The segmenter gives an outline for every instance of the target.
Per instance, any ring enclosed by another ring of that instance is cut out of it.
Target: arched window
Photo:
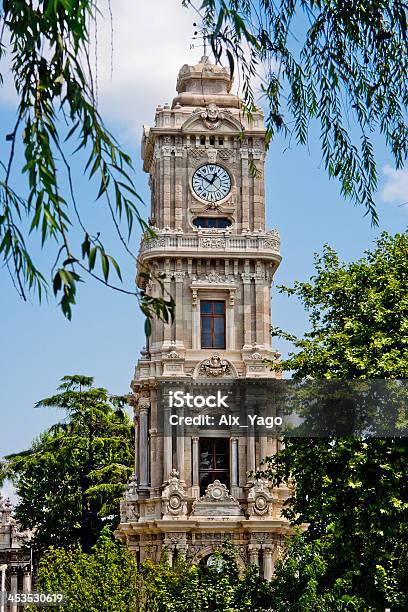
[[[223,229],[231,226],[231,220],[225,217],[198,217],[193,220],[193,224],[195,227],[206,228],[212,228]]]

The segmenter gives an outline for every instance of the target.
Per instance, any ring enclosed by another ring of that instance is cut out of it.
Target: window
[[[211,146],[214,146],[215,144],[215,137],[210,137],[209,141]]]
[[[195,227],[206,228],[212,228],[223,229],[231,226],[231,220],[227,218],[223,217],[212,218],[210,217],[198,217],[193,220],[193,224]]]
[[[201,136],[200,139],[200,143],[201,145],[205,145],[206,140],[205,137],[206,136]]]
[[[201,300],[200,304],[201,326],[201,348],[212,348],[225,349],[225,302],[221,301]]]
[[[229,488],[230,481],[229,462],[229,440],[224,438],[199,438],[200,458],[199,472],[200,486],[200,494],[203,495],[208,485],[218,479]]]
[[[220,146],[223,146],[224,142],[224,139],[220,137],[218,141]]]

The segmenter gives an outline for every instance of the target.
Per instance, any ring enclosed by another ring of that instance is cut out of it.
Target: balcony
[[[278,230],[272,230],[268,232],[255,232],[238,235],[232,235],[227,232],[218,230],[205,231],[195,234],[186,234],[178,232],[165,230],[156,230],[158,236],[151,238],[143,238],[141,243],[140,254],[142,260],[160,257],[174,257],[182,255],[200,256],[205,258],[214,257],[233,257],[244,258],[250,256],[273,261],[280,262],[280,238]]]

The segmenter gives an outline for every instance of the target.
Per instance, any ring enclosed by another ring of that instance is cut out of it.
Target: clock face
[[[192,186],[195,193],[200,198],[209,202],[215,202],[224,199],[229,193],[231,189],[231,178],[228,172],[220,166],[213,164],[206,164],[197,169],[192,178]]]

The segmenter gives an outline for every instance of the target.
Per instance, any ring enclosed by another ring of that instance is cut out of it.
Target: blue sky
[[[144,343],[142,317],[134,300],[89,282],[81,288],[72,321],[66,321],[52,298],[48,304],[38,305],[34,299],[25,303],[21,301],[12,286],[5,270],[0,271],[1,316],[0,323],[1,350],[0,355],[1,399],[0,412],[0,456],[26,448],[35,436],[59,417],[53,409],[33,409],[34,402],[53,393],[61,377],[72,372],[95,376],[95,383],[114,393],[127,393],[139,351]],[[373,228],[362,210],[341,199],[338,183],[328,180],[321,162],[318,138],[313,134],[308,148],[288,147],[280,136],[272,143],[266,167],[267,213],[269,228],[276,227],[281,232],[283,261],[276,276],[277,284],[291,284],[295,279],[306,280],[313,272],[313,256],[327,241],[346,260],[357,259],[383,230],[397,232],[407,228],[408,206],[401,205],[408,200],[408,172],[393,172],[391,158],[378,142],[377,157],[380,173],[380,185],[378,194],[379,228]],[[139,192],[149,201],[146,175],[141,171],[140,152],[140,136],[142,123],[152,124],[156,105],[172,100],[178,71],[183,63],[195,63],[201,55],[200,49],[190,49],[195,15],[180,8],[176,0],[154,0],[135,3],[128,0],[114,0],[113,75],[111,79],[109,22],[99,27],[98,68],[100,107],[112,130],[133,156]],[[83,161],[79,158],[73,163],[76,189],[88,220],[110,240],[108,220],[94,200],[94,192],[82,176]],[[295,334],[302,334],[306,326],[305,314],[296,300],[283,297],[273,290],[273,323]],[[6,78],[5,92],[0,93],[0,154],[2,160],[7,152],[5,137],[14,122],[13,95]],[[120,258],[128,286],[132,284],[135,265],[122,254]],[[40,262],[54,255],[54,247],[47,246],[44,253],[34,244]],[[24,182],[16,173],[16,185],[24,189]],[[135,234],[133,248],[137,250],[139,236]],[[288,347],[276,341],[276,347],[284,351]]]

